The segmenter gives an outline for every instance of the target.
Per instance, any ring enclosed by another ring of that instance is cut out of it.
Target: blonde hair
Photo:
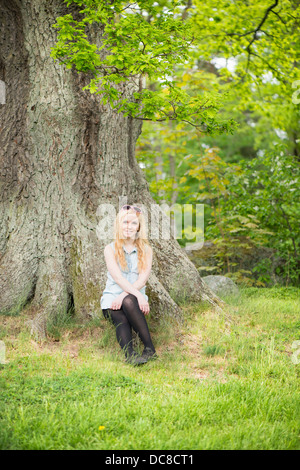
[[[146,255],[150,246],[150,245],[147,239],[145,219],[143,214],[135,211],[134,209],[124,210],[121,209],[117,215],[114,224],[115,255],[116,260],[119,261],[121,267],[124,271],[127,267],[128,268],[123,248],[123,234],[122,230],[123,224],[123,219],[129,214],[134,214],[138,218],[139,224],[139,228],[136,234],[135,245],[137,247],[138,263],[138,269],[139,273],[146,269]]]

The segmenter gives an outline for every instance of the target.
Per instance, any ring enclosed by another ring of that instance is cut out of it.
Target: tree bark
[[[48,319],[65,313],[72,304],[79,318],[93,317],[100,313],[100,298],[105,285],[107,271],[103,254],[104,247],[111,239],[98,239],[96,229],[98,223],[97,208],[101,203],[111,203],[118,211],[120,195],[128,199],[124,202],[139,202],[151,210],[151,205],[155,204],[149,193],[148,185],[134,155],[135,143],[141,129],[140,122],[124,116],[101,104],[98,96],[81,89],[87,82],[87,76],[65,68],[50,57],[50,49],[55,43],[57,30],[52,27],[57,17],[71,11],[61,0],[0,0],[1,29],[0,34],[0,77],[6,84],[6,101],[0,108],[0,313],[20,312],[28,304],[35,313],[30,330],[40,338],[46,335]],[[182,313],[178,303],[186,293],[189,301],[207,300],[216,305],[221,302],[201,280],[198,271],[175,239],[152,239],[148,237],[154,251],[153,269],[147,285],[151,312],[158,317],[168,315],[180,318]],[[132,94],[129,84],[124,84],[124,93]],[[93,29],[91,33],[100,36],[100,30]]]

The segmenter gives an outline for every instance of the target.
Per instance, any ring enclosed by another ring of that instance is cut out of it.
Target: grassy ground
[[[150,324],[159,359],[138,367],[125,364],[112,327],[102,318],[85,326],[76,324],[70,318],[60,325],[52,325],[52,337],[47,342],[39,343],[33,340],[25,326],[26,316],[0,316],[0,339],[5,343],[6,363],[0,366],[0,449],[146,449],[150,450],[241,449],[299,449],[300,407],[299,379],[300,373],[300,346],[294,347],[300,339],[300,309],[299,290],[290,288],[257,289],[248,287],[237,297],[229,299],[227,311],[234,320],[229,325],[223,317],[204,305],[183,305],[187,320],[184,325],[164,324],[157,326]]]

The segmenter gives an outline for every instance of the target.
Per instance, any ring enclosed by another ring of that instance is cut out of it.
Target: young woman
[[[126,205],[118,212],[114,225],[114,241],[105,247],[104,252],[107,268],[107,282],[101,300],[101,306],[104,317],[112,322],[115,326],[117,339],[125,354],[126,361],[134,365],[142,364],[157,357],[145,317],[149,312],[148,297],[145,292],[145,286],[150,274],[152,265],[152,249],[146,237],[145,221],[141,209],[135,206]],[[144,345],[144,351],[140,357],[134,350],[132,346],[132,328],[137,332]]]

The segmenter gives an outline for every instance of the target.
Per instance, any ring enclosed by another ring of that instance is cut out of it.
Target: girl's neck
[[[124,245],[127,246],[135,246],[135,240],[129,239],[124,239],[123,242]]]

